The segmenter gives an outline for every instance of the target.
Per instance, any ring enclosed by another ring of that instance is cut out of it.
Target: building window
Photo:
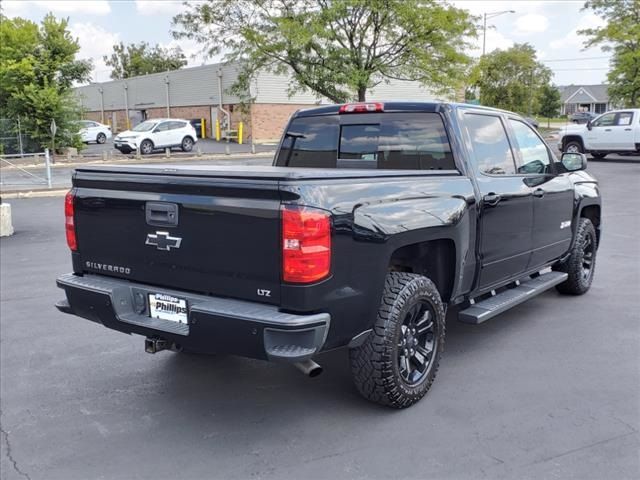
[[[598,114],[604,113],[607,111],[607,107],[606,103],[596,103],[595,106],[595,113]]]

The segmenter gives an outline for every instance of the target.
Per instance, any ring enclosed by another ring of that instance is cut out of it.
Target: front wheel
[[[185,152],[189,152],[192,151],[194,143],[192,138],[188,137],[185,137],[182,141],[181,145],[181,149]]]
[[[144,140],[140,145],[140,152],[143,154],[151,154],[153,150],[153,143],[149,140]]]
[[[597,238],[595,229],[591,221],[587,218],[580,218],[576,233],[576,236],[568,259],[564,262],[553,267],[554,270],[564,272],[568,274],[567,280],[555,287],[562,294],[581,295],[587,292],[591,285],[593,278],[595,269],[597,248]]]
[[[581,142],[573,140],[566,143],[564,150],[565,153],[583,153],[583,147]]]
[[[406,408],[419,401],[428,391],[435,378],[444,346],[445,330],[445,312],[438,290],[431,280],[421,275],[398,272],[389,272],[385,280],[385,286],[381,303],[372,331],[362,345],[350,350],[351,369],[356,387],[362,396],[371,401],[395,408]]]

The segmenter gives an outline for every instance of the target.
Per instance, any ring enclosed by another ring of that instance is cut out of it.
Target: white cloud
[[[107,0],[84,0],[80,1],[64,0],[47,0],[45,1],[38,1],[30,2],[42,8],[42,9],[56,13],[64,13],[100,15],[108,15],[111,11],[111,6]]]
[[[0,11],[6,16],[10,18],[23,15],[27,12],[28,8],[27,3],[23,1],[7,0],[3,0],[0,3]]]
[[[514,45],[514,41],[504,35],[495,29],[491,28],[487,28],[486,35],[486,53],[489,53],[496,49],[503,50],[508,49]],[[479,56],[482,54],[483,38],[481,31],[478,38],[472,41],[472,47],[468,54],[474,56]]]
[[[137,14],[138,13],[145,16],[156,15],[169,15],[173,16],[185,11],[187,7],[183,5],[183,0],[135,0]],[[194,1],[189,3],[195,3]]]
[[[107,0],[85,0],[81,1],[61,0],[34,1],[22,0],[2,0],[1,4],[3,13],[9,17],[21,16],[30,12],[34,7],[45,12],[49,12],[67,14],[75,14],[106,15],[111,12],[111,6]]]
[[[549,26],[549,21],[547,17],[543,15],[535,13],[530,13],[517,18],[516,23],[516,29],[515,33],[520,34],[538,33],[546,31]]]
[[[588,13],[579,19],[578,25],[564,36],[550,42],[549,47],[555,50],[570,47],[578,47],[582,46],[586,38],[578,33],[579,30],[604,26],[606,22],[602,18],[597,16],[592,13]]]
[[[78,58],[85,59],[92,59],[94,67],[92,78],[93,81],[109,81],[111,69],[107,67],[102,57],[108,55],[112,52],[112,46],[120,41],[120,37],[118,33],[113,33],[106,30],[102,27],[89,22],[79,22],[70,24],[69,29],[72,36],[78,39],[80,46]]]
[[[174,39],[166,43],[160,43],[160,46],[164,48],[171,48],[180,47],[186,57],[188,62],[187,67],[199,66],[214,61],[213,59],[208,59],[206,54],[202,50],[202,45],[194,41],[195,40],[183,39],[178,40]]]

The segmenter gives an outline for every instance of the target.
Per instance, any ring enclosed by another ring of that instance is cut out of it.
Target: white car
[[[588,153],[597,158],[604,158],[608,153],[629,154],[640,153],[640,109],[625,109],[607,112],[582,125],[570,125],[560,130],[558,148],[561,152],[578,153]]]
[[[80,123],[81,128],[79,133],[83,142],[87,143],[91,142],[95,142],[99,144],[103,144],[112,137],[111,128],[109,125],[105,125],[98,122],[87,120],[81,120]]]
[[[124,153],[130,153],[138,148],[142,154],[151,154],[154,150],[175,147],[180,147],[183,151],[188,152],[192,150],[194,145],[197,141],[197,137],[195,129],[187,120],[162,118],[164,119],[157,119],[147,120],[139,124],[130,130],[119,133],[114,140],[114,147]]]

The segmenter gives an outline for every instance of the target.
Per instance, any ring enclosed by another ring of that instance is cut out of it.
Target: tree
[[[496,50],[483,56],[474,69],[471,76],[471,84],[480,89],[480,104],[517,112],[526,112],[530,114],[539,109],[539,99],[543,86],[548,85],[552,75],[552,71],[537,60],[535,48],[525,42],[524,44],[516,44],[508,50]]]
[[[107,66],[112,67],[111,79],[122,79],[142,75],[162,72],[179,69],[187,65],[187,60],[180,47],[170,48],[164,48],[159,45],[152,47],[147,42],[125,45],[121,42],[113,46],[113,53],[109,56],[104,56],[103,58]]]
[[[613,53],[607,78],[609,83],[608,91],[612,101],[619,103],[627,107],[640,107],[640,0],[590,0],[585,3],[584,9],[590,9],[597,15],[604,18],[608,23],[603,27],[586,29],[578,32],[589,37],[585,44],[585,48],[600,45],[603,51],[609,51]]]
[[[209,0],[204,3],[194,3],[173,19],[174,37],[194,39],[204,45],[204,49],[211,55],[226,53],[224,60],[240,64],[239,78],[233,88],[235,92],[246,92],[255,73],[260,70],[292,75],[289,92],[310,91],[339,103],[355,99],[363,102],[369,89],[391,79],[416,80],[440,93],[450,94],[461,85],[469,59],[464,52],[470,37],[476,35],[473,19],[468,12],[431,0]]]
[[[557,115],[561,106],[561,97],[560,92],[554,85],[543,85],[540,91],[539,106],[538,113],[542,116],[547,118],[547,127],[550,127],[549,119]]]
[[[48,147],[51,141],[50,125],[53,119],[57,125],[56,137],[59,146],[81,146],[77,121],[80,117],[80,107],[72,92],[73,83],[89,80],[92,66],[90,61],[75,59],[80,47],[77,40],[73,38],[68,30],[68,19],[57,20],[52,14],[47,14],[39,26],[33,22],[20,18],[10,19],[0,14],[0,105],[2,117],[13,119],[20,118],[23,128],[40,147]]]

